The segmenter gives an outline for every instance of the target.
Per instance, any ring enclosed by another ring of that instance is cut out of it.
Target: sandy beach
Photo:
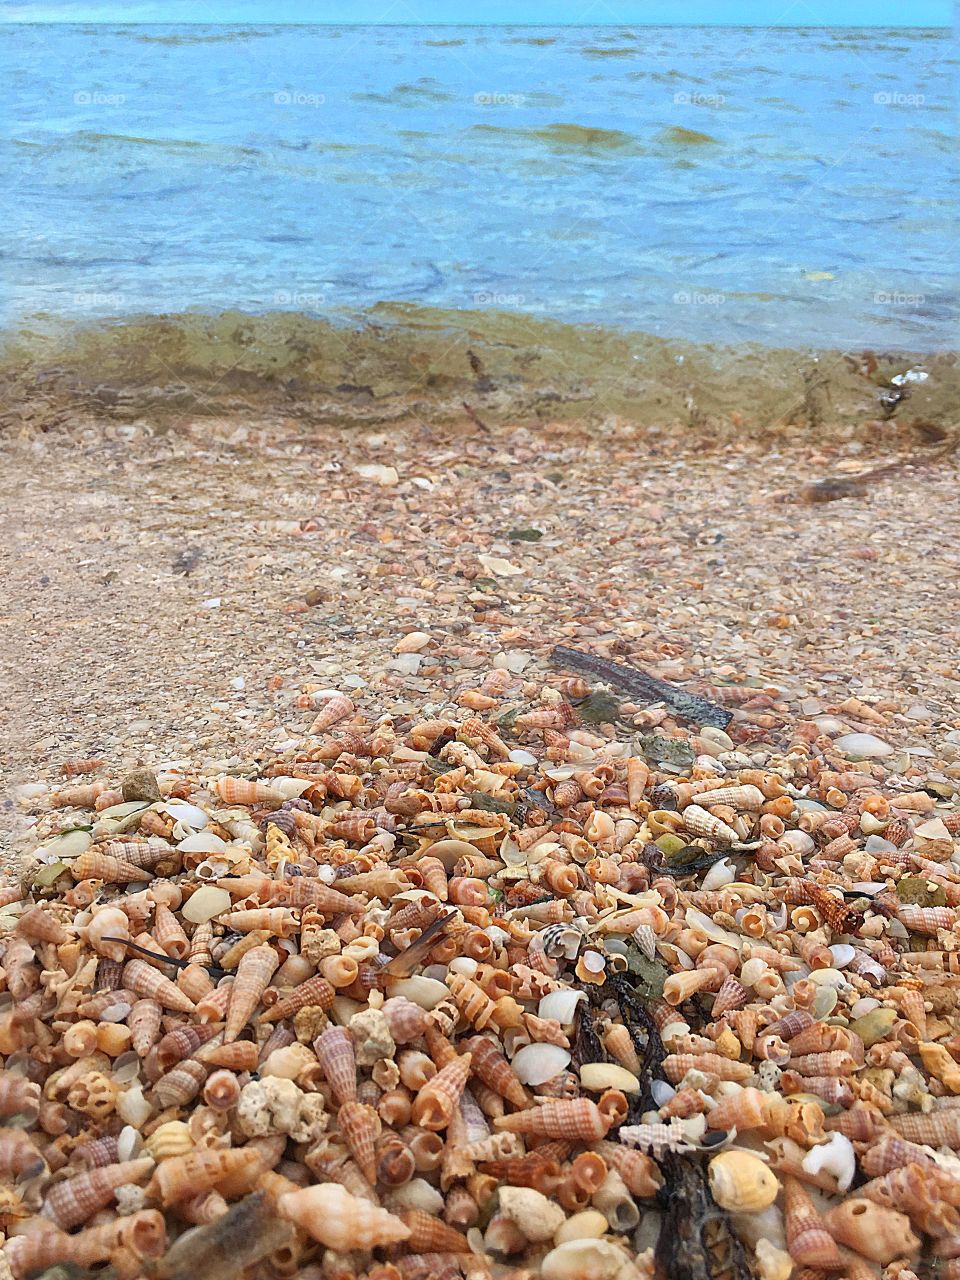
[[[29,425],[29,406],[3,443],[2,485],[4,769],[12,785],[56,782],[67,762],[101,757],[112,767],[242,751],[254,755],[304,729],[303,692],[342,688],[373,711],[411,712],[440,705],[465,675],[507,663],[534,676],[558,641],[615,654],[667,678],[712,683],[749,681],[805,715],[848,695],[894,701],[913,737],[960,724],[960,693],[953,630],[960,589],[960,514],[956,508],[957,461],[892,425],[899,449],[795,429],[780,441],[719,443],[716,431],[557,424],[534,430],[396,422],[390,430],[307,426],[245,414],[150,424],[89,417],[43,431]],[[850,477],[886,468],[850,497],[814,504],[796,501],[804,485],[827,476]],[[432,636],[415,673],[398,670],[394,646],[413,628]],[[30,824],[30,803],[8,789],[3,818],[10,838]]]

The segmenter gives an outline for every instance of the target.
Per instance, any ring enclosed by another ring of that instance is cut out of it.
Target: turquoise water
[[[706,29],[62,26],[0,27],[0,69],[6,89],[3,275],[6,326],[191,310],[287,311],[322,317],[361,313],[383,300],[454,309],[511,311],[699,341],[944,350],[956,344],[956,195],[951,112],[958,57],[947,32]]]

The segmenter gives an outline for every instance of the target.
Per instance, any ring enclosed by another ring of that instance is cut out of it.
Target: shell
[[[842,1261],[835,1241],[815,1208],[807,1191],[797,1179],[788,1176],[784,1181],[784,1217],[787,1245],[790,1256],[798,1264],[816,1269],[831,1270],[841,1268]]]
[[[723,846],[730,846],[740,842],[740,837],[734,829],[697,804],[690,804],[682,813],[683,826],[691,835],[701,837]]]
[[[111,1164],[87,1170],[63,1182],[57,1183],[46,1196],[42,1213],[59,1227],[69,1229],[87,1221],[100,1209],[110,1203],[118,1187],[141,1181],[152,1172],[155,1163],[149,1158]]]
[[[515,1107],[521,1109],[529,1105],[529,1098],[515,1070],[507,1060],[494,1041],[483,1036],[476,1036],[463,1043],[463,1048],[471,1054],[471,1072]]]
[[[455,1057],[419,1090],[413,1103],[412,1114],[413,1123],[431,1131],[435,1131],[446,1128],[469,1077],[472,1057],[467,1053]]]
[[[342,1104],[337,1113],[337,1123],[356,1162],[364,1176],[371,1185],[375,1187],[377,1180],[377,1160],[375,1152],[375,1144],[381,1133],[381,1123],[379,1115],[373,1108],[356,1101],[347,1101]]]
[[[340,1104],[357,1100],[357,1069],[353,1042],[347,1031],[340,1027],[330,1027],[313,1042],[314,1052],[326,1079],[330,1084]]]
[[[193,1012],[196,1006],[175,984],[143,960],[135,959],[127,961],[124,967],[123,976],[124,986],[146,1000],[154,1001],[163,1007],[175,1011],[187,1013]]]
[[[533,1108],[508,1116],[501,1116],[494,1120],[494,1127],[500,1131],[544,1137],[576,1139],[587,1143],[597,1141],[605,1136],[609,1125],[605,1117],[596,1104],[587,1099],[550,1099]]]
[[[245,953],[240,959],[235,980],[232,985],[226,1013],[226,1025],[224,1033],[224,1042],[229,1043],[237,1038],[258,1007],[268,984],[279,964],[279,956],[273,948],[267,945],[258,945]]]
[[[920,1240],[911,1229],[909,1217],[893,1209],[878,1205],[860,1195],[849,1199],[825,1213],[823,1220],[826,1227],[836,1240],[875,1262],[885,1265],[896,1258],[911,1255],[920,1248]]]
[[[323,1246],[340,1251],[365,1250],[408,1240],[412,1230],[398,1217],[348,1193],[344,1188],[331,1182],[284,1194],[277,1200],[277,1209],[282,1217],[293,1223]]]
[[[724,1151],[711,1160],[708,1167],[710,1189],[714,1199],[722,1208],[735,1212],[758,1212],[775,1202],[780,1190],[779,1181],[767,1164],[756,1156],[744,1151]]]
[[[355,709],[353,703],[350,698],[342,694],[337,694],[328,699],[311,724],[309,732],[312,735],[319,735],[335,724],[353,714]]]
[[[284,798],[282,793],[263,783],[230,777],[223,777],[213,781],[211,787],[227,805],[268,804],[278,808],[283,802]]]

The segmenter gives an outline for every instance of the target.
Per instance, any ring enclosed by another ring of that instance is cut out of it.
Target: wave
[[[84,327],[35,321],[31,328],[1,335],[0,389],[7,404],[39,403],[51,409],[160,421],[244,411],[265,416],[354,423],[461,420],[465,401],[482,419],[544,423],[573,420],[659,424],[720,418],[744,421],[744,431],[783,421],[785,407],[795,402],[802,423],[805,387],[814,366],[828,379],[833,423],[861,425],[876,413],[869,407],[877,382],[922,362],[931,376],[916,388],[909,416],[931,422],[949,422],[960,391],[960,372],[953,354],[895,353],[876,357],[880,365],[837,352],[803,351],[700,345],[589,325],[570,325],[513,312],[448,310],[399,303],[381,304],[360,315],[309,316],[297,311],[251,314],[240,311],[123,317]]]

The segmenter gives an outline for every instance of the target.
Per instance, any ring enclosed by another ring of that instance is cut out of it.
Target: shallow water
[[[0,70],[8,87],[7,188],[4,259],[6,329],[43,329],[53,321],[229,309],[330,318],[367,312],[380,302],[527,316],[708,343],[939,350],[955,346],[956,278],[950,267],[955,239],[950,103],[957,58],[946,33],[930,31],[459,28],[127,27],[63,25],[0,28]]]

